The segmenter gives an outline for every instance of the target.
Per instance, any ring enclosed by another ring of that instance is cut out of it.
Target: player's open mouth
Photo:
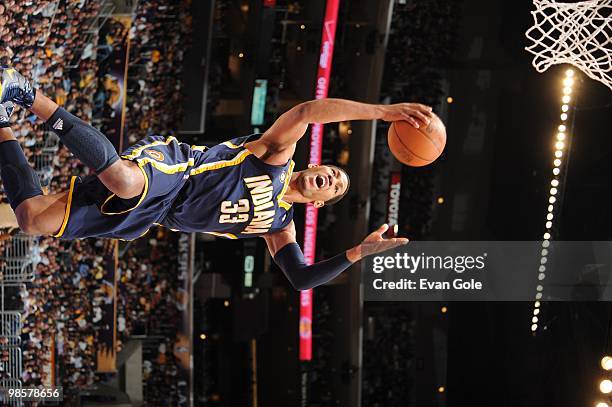
[[[327,179],[325,177],[318,175],[315,178],[315,182],[317,187],[320,189],[325,187],[327,183]]]

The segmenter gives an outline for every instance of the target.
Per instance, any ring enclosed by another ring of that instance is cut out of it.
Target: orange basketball
[[[388,143],[391,151],[396,158],[401,162],[409,166],[418,167],[429,164],[434,161],[441,155],[446,143],[446,132],[445,127],[441,120],[434,114],[428,126],[426,127],[415,128],[406,121],[394,121],[391,125],[388,132]]]

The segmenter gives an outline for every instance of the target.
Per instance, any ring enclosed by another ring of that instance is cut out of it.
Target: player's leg
[[[144,176],[138,167],[132,161],[120,159],[110,141],[96,129],[57,105],[57,104],[37,90],[20,74],[12,69],[0,68],[0,72],[2,77],[0,85],[0,103],[12,101],[29,110],[47,123],[50,129],[59,136],[61,140],[78,159],[96,172],[101,182],[111,191],[121,198],[131,198],[137,196],[142,192],[145,182]]]
[[[102,183],[111,191],[121,198],[128,199],[139,195],[143,191],[145,181],[142,172],[134,162],[127,160],[120,159],[111,143],[105,136],[92,126],[66,111],[46,96],[40,90],[36,90],[36,96],[32,105],[29,110],[43,120],[49,124],[51,130],[55,132],[69,149],[81,162],[94,169]]]
[[[20,146],[9,127],[0,127],[0,173],[6,194],[15,213],[20,228],[26,234],[52,234],[58,231],[62,224],[67,202],[68,192],[45,196],[42,191],[38,177],[34,170],[30,167]],[[7,123],[1,119],[7,116],[4,106],[0,105],[0,126]]]
[[[34,235],[54,235],[59,231],[63,223],[68,199],[69,191],[65,191],[59,193],[47,195],[42,195],[31,198],[21,203],[15,210],[15,214],[19,227],[23,233]]]

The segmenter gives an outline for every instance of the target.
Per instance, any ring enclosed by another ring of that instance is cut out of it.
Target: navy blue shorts
[[[145,184],[142,194],[130,199],[121,199],[111,192],[94,174],[83,178],[71,177],[68,200],[63,222],[60,231],[54,236],[64,239],[73,239],[90,237],[117,238],[125,240],[132,240],[142,236],[148,232],[149,228],[163,218],[171,207],[174,200],[189,177],[189,171],[194,165],[194,156],[198,150],[184,143],[179,143],[176,138],[153,135],[146,137],[123,152],[120,157],[137,163],[145,178]]]

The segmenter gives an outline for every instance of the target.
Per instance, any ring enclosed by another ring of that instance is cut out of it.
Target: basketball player
[[[152,225],[160,225],[176,231],[209,233],[229,238],[264,237],[272,256],[296,289],[308,289],[327,282],[364,256],[390,249],[409,241],[405,238],[383,239],[387,224],[370,234],[362,243],[330,259],[308,266],[298,245],[292,216],[294,203],[311,203],[316,207],[334,203],[346,195],[350,182],[346,171],[331,165],[312,166],[302,171],[294,171],[293,155],[298,141],[305,133],[309,123],[380,119],[388,121],[407,120],[416,127],[429,124],[431,108],[418,104],[373,105],[338,99],[328,99],[305,102],[284,113],[265,133],[235,138],[210,148],[186,145],[173,137],[148,136],[118,155],[109,140],[96,129],[69,113],[33,87],[26,78],[11,68],[0,68],[0,172],[6,193],[23,233],[72,239],[89,237],[135,239],[145,234]],[[66,192],[44,195],[37,176],[28,163],[9,126],[14,102],[41,118],[79,160],[96,173],[82,179],[73,176]]]

